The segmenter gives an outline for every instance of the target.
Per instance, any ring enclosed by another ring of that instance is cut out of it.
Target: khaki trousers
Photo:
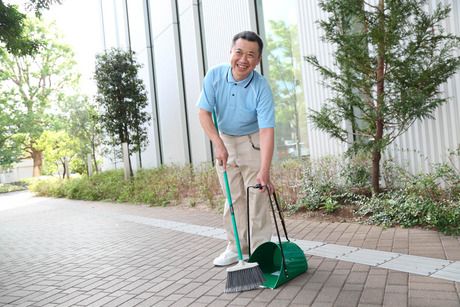
[[[237,226],[241,249],[244,254],[248,254],[248,240],[246,188],[257,184],[256,178],[260,168],[260,151],[259,132],[245,136],[232,136],[221,134],[221,137],[226,147],[229,154],[227,165],[227,172]],[[269,199],[266,191],[262,192],[256,189],[250,188],[249,190],[251,249],[252,252],[263,243],[271,240],[272,232],[272,226]],[[226,200],[223,216],[224,227],[227,234],[228,248],[237,253],[235,239],[228,202]],[[223,179],[223,167],[216,163],[216,167],[222,190],[226,197],[225,185]]]

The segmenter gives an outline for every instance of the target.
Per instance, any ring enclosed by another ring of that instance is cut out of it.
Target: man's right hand
[[[216,160],[218,164],[224,168],[224,170],[226,170],[228,158],[228,152],[224,144],[220,138],[220,143],[216,144],[214,142],[215,154]]]

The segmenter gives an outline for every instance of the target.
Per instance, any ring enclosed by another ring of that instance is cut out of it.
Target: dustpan
[[[275,192],[273,196],[285,235],[286,241],[282,242],[279,231],[275,210],[273,205],[272,196],[268,192],[278,239],[278,243],[272,242],[266,242],[257,247],[253,254],[249,249],[249,258],[248,262],[257,262],[263,273],[265,281],[261,287],[274,289],[302,274],[308,270],[308,264],[305,255],[301,248],[297,245],[289,240],[283,216]],[[247,190],[248,229],[248,244],[250,250],[249,204],[249,186]],[[259,184],[251,188],[262,188]]]

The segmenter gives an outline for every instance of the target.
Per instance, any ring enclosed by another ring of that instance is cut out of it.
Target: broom
[[[231,196],[227,173],[225,169],[223,175],[228,205],[231,215],[231,219],[234,233],[236,246],[238,254],[238,264],[227,269],[227,283],[224,292],[228,293],[252,290],[257,288],[265,281],[261,270],[257,262],[249,263],[245,262],[243,259],[237,228],[234,212],[233,204]],[[218,132],[217,118],[214,110],[212,114],[216,129]]]

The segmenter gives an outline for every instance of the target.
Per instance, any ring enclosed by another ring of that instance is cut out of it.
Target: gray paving
[[[287,224],[290,237],[307,253],[309,271],[276,290],[265,289],[231,294],[223,294],[226,277],[225,269],[213,267],[212,260],[225,246],[220,215],[193,209],[165,208],[33,197],[27,192],[0,194],[0,306],[271,306],[460,306],[460,239],[421,229],[382,228],[374,226],[345,223],[329,223],[288,219]]]

